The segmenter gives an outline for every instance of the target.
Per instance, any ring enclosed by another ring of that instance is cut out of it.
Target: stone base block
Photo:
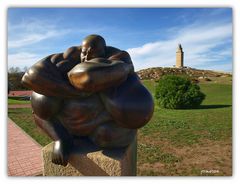
[[[53,164],[51,160],[52,156],[53,142],[49,144],[42,149],[43,158],[44,162],[44,171],[43,175],[46,176],[136,176],[136,145],[136,138],[129,146],[125,148],[111,149],[101,149],[97,147],[87,140],[78,140],[74,145],[73,151],[70,155],[69,162],[66,167],[54,164]]]

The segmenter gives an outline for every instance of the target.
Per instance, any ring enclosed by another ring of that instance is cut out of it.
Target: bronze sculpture
[[[150,119],[153,113],[153,100],[151,95],[141,83],[134,70],[130,55],[126,52],[110,46],[106,46],[105,40],[100,35],[89,35],[83,41],[81,46],[75,46],[71,47],[65,52],[48,56],[35,64],[26,72],[22,79],[22,83],[33,90],[31,101],[36,124],[40,127],[55,141],[52,158],[52,163],[63,165],[67,165],[71,147],[73,146],[73,140],[78,137],[87,137],[95,144],[104,148],[111,148],[127,146],[135,136],[137,128],[144,126]]]

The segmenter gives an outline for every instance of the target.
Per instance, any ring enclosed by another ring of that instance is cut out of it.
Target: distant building
[[[176,53],[176,63],[175,67],[178,68],[183,68],[184,66],[183,61],[184,63],[184,54],[181,44],[178,44],[177,50]]]

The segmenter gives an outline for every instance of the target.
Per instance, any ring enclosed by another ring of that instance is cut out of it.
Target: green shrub
[[[160,107],[171,109],[176,109],[193,108],[197,108],[205,98],[205,94],[204,94],[200,91],[200,87],[196,84],[192,83],[191,80],[185,77],[176,76],[172,75],[166,75],[168,76],[163,76],[161,80],[157,83],[155,95],[157,102]]]

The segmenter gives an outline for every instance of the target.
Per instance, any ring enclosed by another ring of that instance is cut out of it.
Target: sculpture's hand
[[[70,150],[71,144],[69,143],[65,143],[64,141],[60,140],[56,141],[55,140],[52,154],[52,162],[58,165],[62,165],[65,166],[69,163],[68,162],[70,152],[69,148]]]

